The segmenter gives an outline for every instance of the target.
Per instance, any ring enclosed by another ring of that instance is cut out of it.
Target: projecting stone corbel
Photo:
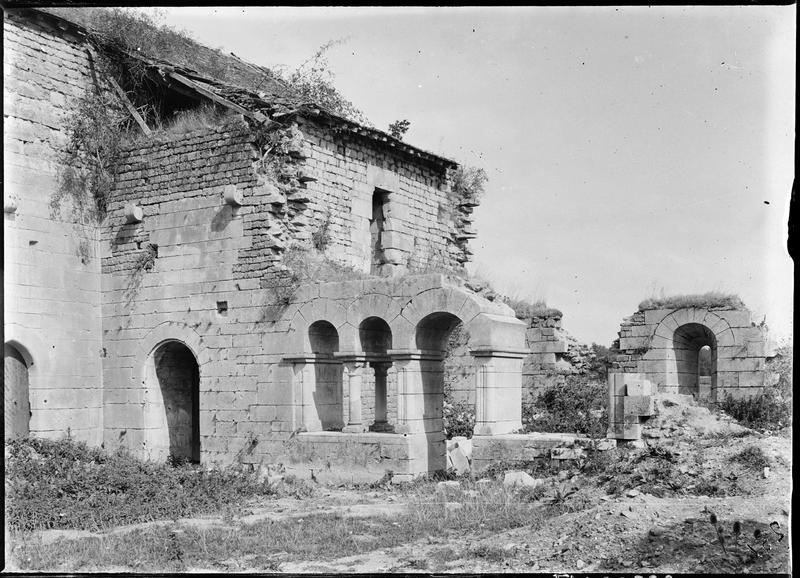
[[[129,224],[140,223],[143,219],[143,208],[137,205],[133,204],[128,204],[125,208],[124,214],[126,223]]]

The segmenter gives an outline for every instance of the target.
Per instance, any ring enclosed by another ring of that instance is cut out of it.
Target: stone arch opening
[[[427,440],[428,472],[433,472],[447,469],[447,461],[443,417],[444,409],[444,362],[451,334],[462,324],[462,320],[454,314],[445,312],[435,312],[426,316],[417,323],[415,337],[416,345],[421,354],[420,367],[423,400],[422,409],[422,424]]]
[[[168,340],[157,346],[148,360],[147,387],[150,402],[147,406],[147,428],[151,456],[157,459],[169,458],[180,461],[200,462],[201,451],[200,434],[199,401],[200,377],[199,366],[192,350],[183,342],[175,340]]]
[[[333,357],[339,350],[340,343],[338,331],[329,321],[321,320],[311,324],[308,329],[309,341],[314,359],[313,367],[314,377],[314,387],[312,392],[313,404],[316,416],[309,419],[304,420],[307,430],[312,431],[316,429],[325,430],[341,430],[343,426],[343,414],[342,410],[343,398],[343,371],[341,363],[334,361]]]
[[[392,364],[387,352],[392,348],[392,332],[387,322],[379,317],[373,316],[365,319],[359,324],[359,340],[367,362],[372,371],[366,372],[362,387],[362,418],[370,431],[388,432],[392,430],[389,423],[388,414],[388,406],[389,370]]]
[[[716,387],[717,346],[715,334],[705,325],[697,323],[687,323],[677,328],[673,336],[672,345],[675,361],[675,380],[678,385],[678,393],[694,395],[698,398],[710,398]]]
[[[30,422],[31,414],[29,394],[29,358],[23,348],[14,345],[10,343],[4,343],[4,421],[5,439],[12,439],[29,436],[30,430]]]

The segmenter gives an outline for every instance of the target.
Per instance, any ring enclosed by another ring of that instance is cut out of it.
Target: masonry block
[[[654,414],[654,398],[648,395],[631,395],[623,397],[624,416],[650,416]]]

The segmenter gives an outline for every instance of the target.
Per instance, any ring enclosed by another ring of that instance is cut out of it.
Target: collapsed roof
[[[341,132],[349,133],[357,138],[366,139],[380,147],[393,150],[405,156],[445,168],[455,168],[458,164],[451,160],[407,144],[383,131],[362,125],[331,112],[316,103],[304,102],[298,94],[267,69],[243,60],[233,54],[228,55],[195,42],[191,42],[192,59],[197,62],[224,62],[226,81],[199,72],[192,67],[128,51],[110,42],[104,42],[103,36],[90,28],[84,12],[71,8],[48,7],[13,11],[56,26],[60,30],[69,32],[93,45],[96,49],[106,52],[115,52],[138,62],[151,72],[150,77],[161,83],[164,88],[189,96],[199,101],[209,101],[234,111],[260,124],[282,123],[296,117],[308,118]]]

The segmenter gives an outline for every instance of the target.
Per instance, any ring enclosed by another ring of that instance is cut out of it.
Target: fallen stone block
[[[616,439],[611,439],[605,438],[607,439],[602,439],[597,442],[594,448],[599,451],[607,451],[616,448],[617,444]]]
[[[523,486],[533,487],[537,485],[537,481],[527,473],[522,471],[510,471],[505,473],[504,480],[504,486],[511,487],[518,485]]]
[[[456,490],[460,489],[460,482],[452,480],[450,481],[444,481],[438,482],[436,487],[437,491],[445,491],[454,489]]]
[[[559,447],[551,449],[551,459],[560,460],[576,460],[585,456],[585,452],[580,448],[574,448]]]
[[[452,451],[448,452],[448,461],[452,466],[456,473],[459,475],[466,473],[470,471],[470,465],[469,461],[460,447],[455,447]]]
[[[457,448],[461,449],[466,458],[471,461],[472,457],[472,440],[468,438],[461,436],[457,436],[452,439],[457,442]]]

